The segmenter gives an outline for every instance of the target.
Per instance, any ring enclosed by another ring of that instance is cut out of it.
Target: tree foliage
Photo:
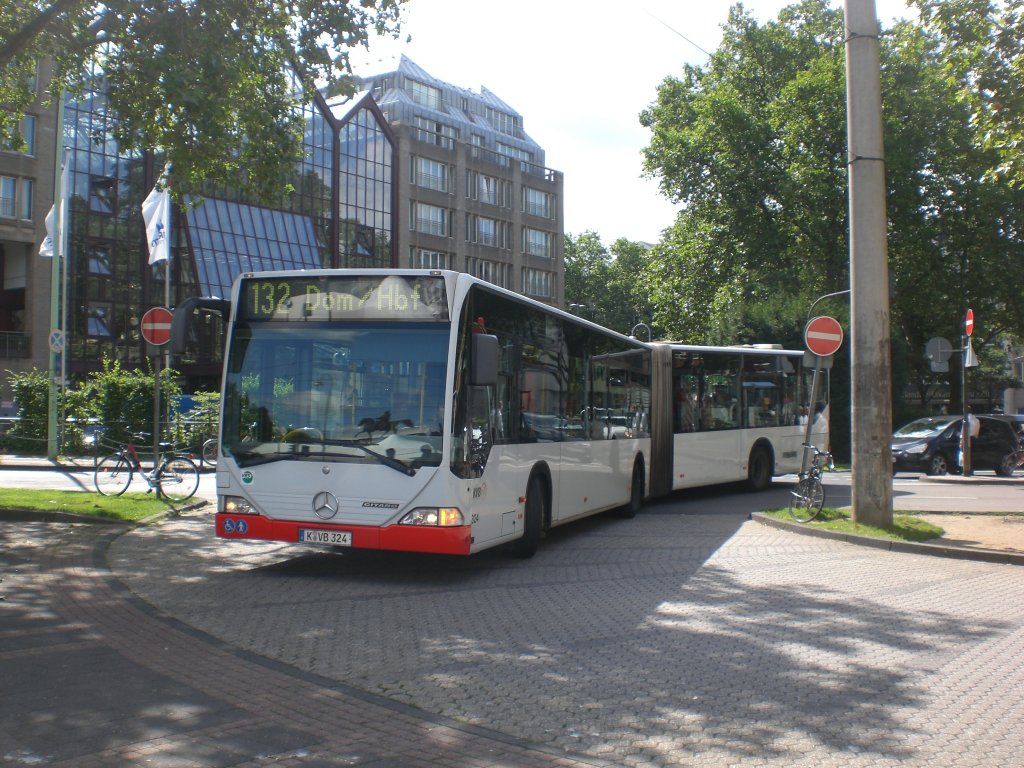
[[[566,303],[571,312],[627,335],[639,322],[651,327],[654,311],[649,299],[649,288],[643,278],[648,252],[647,246],[621,238],[613,243],[610,249],[605,247],[599,235],[591,230],[577,236],[566,234],[564,238]],[[657,330],[652,328],[652,338],[658,338]]]
[[[645,153],[645,171],[658,178],[663,193],[683,206],[674,225],[651,255],[647,276],[658,321],[673,335],[688,341],[718,343],[770,341],[799,345],[803,325],[816,298],[849,288],[844,36],[843,15],[824,0],[806,0],[783,10],[777,20],[760,25],[738,5],[731,11],[721,45],[704,67],[685,66],[681,76],[664,79],[655,102],[640,117],[653,134]],[[978,129],[963,93],[969,79],[951,77],[949,41],[915,23],[902,22],[884,34],[881,54],[887,173],[894,360],[898,379],[923,383],[933,378],[922,352],[927,339],[938,335],[957,340],[966,305],[985,320],[976,345],[1024,331],[1024,298],[1019,289],[1024,273],[1024,201],[1019,188],[985,173],[999,162],[999,151]],[[847,326],[849,309],[844,299],[817,304],[814,314],[835,314]]]
[[[172,191],[178,196],[198,191],[204,182],[240,184],[265,201],[279,198],[301,148],[302,119],[297,108],[311,100],[318,85],[336,92],[352,90],[349,51],[368,44],[370,33],[398,35],[401,0],[159,0],[109,0],[97,4],[80,0],[22,0],[0,5],[0,101],[13,109],[0,112],[0,136],[17,139],[17,121],[34,96],[31,89],[37,60],[49,57],[56,60],[57,70],[49,89],[52,99],[64,90],[80,96],[103,82],[112,116],[113,133],[123,151],[161,150],[173,168]]]
[[[945,45],[944,66],[951,79],[958,84],[958,96],[970,109],[972,126],[977,131],[983,145],[996,153],[996,163],[988,170],[991,175],[1019,185],[1024,184],[1024,0],[911,0],[920,11],[923,24],[942,38]]]

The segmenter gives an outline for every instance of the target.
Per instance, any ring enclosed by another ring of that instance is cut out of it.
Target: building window
[[[415,157],[413,165],[414,171],[413,183],[418,186],[443,192],[448,192],[449,169],[447,165],[438,161],[422,157]]]
[[[496,285],[511,289],[512,266],[508,264],[484,259],[467,258],[466,270],[469,274]]]
[[[523,292],[528,295],[546,298],[552,297],[552,274],[546,271],[524,268],[522,271],[522,282]]]
[[[522,209],[525,213],[547,219],[553,219],[551,201],[552,197],[549,193],[527,187],[523,187],[523,205]]]
[[[32,220],[32,213],[34,186],[33,180],[29,179],[21,179],[21,193],[18,203],[18,217],[24,220]]]
[[[421,116],[416,116],[413,121],[417,129],[417,141],[453,150],[459,137],[459,130],[453,126]]]
[[[409,78],[407,90],[414,102],[424,107],[435,110],[440,110],[442,101],[442,93],[440,89]]]
[[[0,138],[0,150],[35,156],[36,124],[36,116],[26,115],[20,121],[17,131],[12,130]]]
[[[446,253],[438,251],[415,248],[410,249],[410,268],[417,269],[449,269],[451,256]]]
[[[117,179],[110,177],[91,177],[90,182],[90,212],[94,214],[112,216],[117,213]]]
[[[0,176],[0,216],[7,218],[14,218],[16,209],[17,189],[17,179],[6,176]]]
[[[502,207],[511,207],[512,191],[512,183],[507,180],[487,175],[471,170],[467,170],[466,179],[466,196],[481,202]]]
[[[531,152],[500,142],[496,142],[496,151],[503,155],[527,162],[532,162],[533,156]]]
[[[107,244],[89,243],[85,249],[88,264],[87,268],[90,275],[109,277],[113,275],[111,253],[111,246]]]
[[[497,222],[492,219],[484,217],[479,217],[479,242],[484,245],[493,246],[497,246]]]
[[[91,337],[109,338],[113,336],[111,319],[112,315],[112,306],[109,304],[90,303],[87,310],[87,335]]]
[[[17,218],[27,220],[32,219],[32,211],[34,184],[32,180],[7,176],[0,176],[0,217],[7,218]]]
[[[375,82],[372,88],[372,94],[375,101],[381,103],[385,94],[391,87],[391,83],[389,78],[382,78]]]
[[[500,132],[510,135],[515,136],[517,127],[517,118],[514,116],[491,107],[485,107],[485,118],[494,128]]]
[[[22,125],[22,132],[26,145],[25,153],[29,155],[35,155],[36,116],[27,115],[23,118]]]
[[[511,249],[511,237],[512,227],[510,223],[474,214],[466,214],[466,241],[506,249]]]
[[[410,228],[418,232],[447,237],[450,231],[449,220],[449,211],[443,208],[422,203],[416,203],[412,206],[413,220]]]
[[[550,258],[552,254],[551,251],[551,233],[527,227],[523,227],[523,252],[530,255]]]

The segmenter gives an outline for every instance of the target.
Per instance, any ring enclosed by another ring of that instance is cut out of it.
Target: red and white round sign
[[[166,307],[153,307],[144,314],[141,321],[141,332],[145,341],[156,346],[164,345],[170,340],[172,313]]]
[[[965,322],[965,334],[970,337],[973,331],[974,319],[973,309],[968,308],[966,315]]]
[[[836,319],[828,316],[820,316],[812,319],[807,323],[804,333],[804,340],[808,350],[817,355],[824,357],[834,354],[840,347],[844,337],[842,327]]]

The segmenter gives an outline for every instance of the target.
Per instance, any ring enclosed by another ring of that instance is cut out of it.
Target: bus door
[[[732,481],[738,476],[740,466],[741,414],[739,391],[740,358],[738,354],[722,351],[687,350],[675,354],[673,364],[673,396],[676,407],[674,422],[676,433],[674,443],[674,487],[684,487]]]

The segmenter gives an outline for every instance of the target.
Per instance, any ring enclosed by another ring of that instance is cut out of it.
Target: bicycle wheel
[[[217,463],[218,453],[218,442],[216,438],[212,438],[205,441],[202,446],[201,454],[203,463],[215,467]]]
[[[791,492],[789,512],[792,518],[798,522],[806,523],[817,517],[823,506],[825,495],[823,485],[816,477],[807,477],[800,480]]]
[[[194,462],[187,458],[180,456],[175,456],[165,461],[158,472],[156,482],[159,495],[171,502],[181,502],[190,498],[196,493],[199,483],[199,471]]]
[[[94,483],[97,491],[103,496],[121,496],[130,486],[133,474],[133,469],[130,463],[122,454],[112,454],[99,461],[94,472]]]

